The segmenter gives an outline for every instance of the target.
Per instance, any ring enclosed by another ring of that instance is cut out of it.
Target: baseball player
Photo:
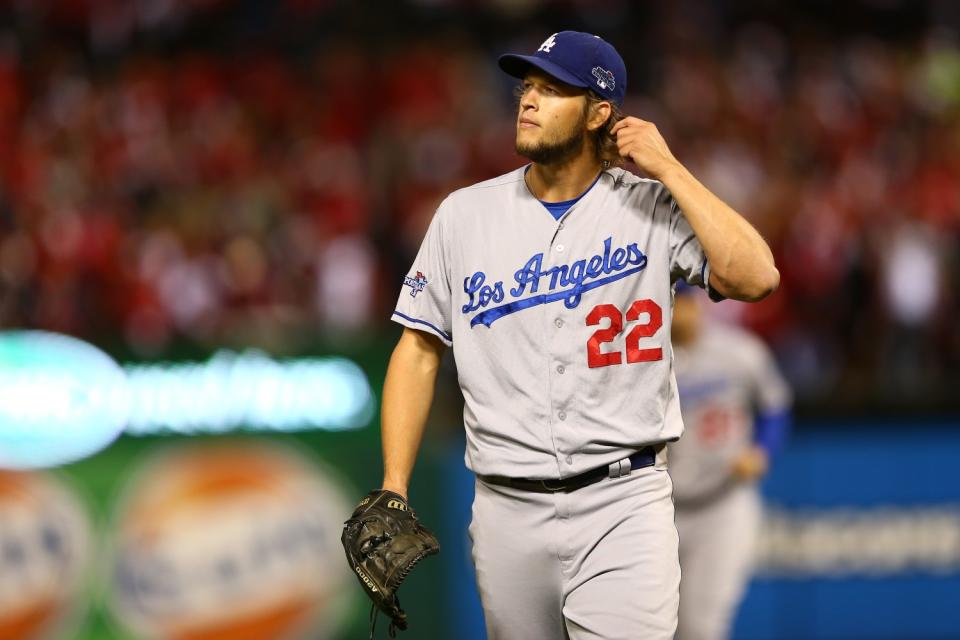
[[[761,503],[756,481],[767,471],[770,457],[782,444],[789,427],[791,394],[767,347],[757,338],[738,328],[704,324],[699,297],[692,288],[678,287],[672,323],[675,366],[685,430],[683,437],[669,447],[682,572],[678,640],[721,640],[728,637],[734,614],[750,576],[754,547],[761,519]]]
[[[390,359],[382,399],[383,489],[406,497],[443,350],[452,346],[465,403],[466,464],[477,476],[470,533],[479,589],[490,640],[671,639],[676,629],[680,579],[678,548],[665,443],[679,438],[682,428],[670,339],[673,284],[681,280],[708,290],[714,297],[759,300],[778,287],[779,277],[770,250],[755,229],[696,180],[674,156],[652,123],[619,114],[627,83],[624,61],[610,44],[591,34],[566,31],[550,35],[532,55],[507,54],[499,58],[500,69],[520,80],[515,150],[531,162],[502,176],[453,192],[440,204],[402,288],[392,319],[406,327]],[[639,178],[615,165],[628,158],[652,179]]]

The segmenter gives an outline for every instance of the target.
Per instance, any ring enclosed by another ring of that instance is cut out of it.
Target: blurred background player
[[[782,446],[789,427],[792,393],[775,365],[771,352],[761,340],[738,327],[706,322],[700,299],[693,288],[679,285],[675,299],[672,342],[674,346],[675,366],[685,430],[680,440],[670,446],[670,465],[674,486],[675,518],[680,538],[681,592],[677,640],[719,640],[729,637],[733,616],[749,580],[762,513],[758,482],[767,472],[772,455]]]

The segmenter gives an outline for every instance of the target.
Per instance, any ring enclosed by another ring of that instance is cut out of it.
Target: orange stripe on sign
[[[172,640],[263,640],[267,638],[285,638],[293,631],[300,629],[308,620],[310,615],[317,610],[317,605],[304,597],[295,601],[280,604],[266,611],[244,616],[240,614],[228,620],[193,628],[174,631],[171,635]]]
[[[57,601],[48,598],[15,612],[0,615],[0,638],[8,638],[20,640],[30,640],[39,639],[43,633],[49,631],[50,624],[55,622],[59,608]]]

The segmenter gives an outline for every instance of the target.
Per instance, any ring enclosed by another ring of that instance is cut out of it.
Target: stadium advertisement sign
[[[144,363],[121,366],[93,345],[65,335],[39,331],[0,331],[0,469],[30,469],[62,465],[88,457],[108,446],[122,432],[136,436],[166,434],[217,434],[240,430],[291,432],[311,430],[339,431],[366,427],[374,412],[373,394],[366,374],[355,362],[338,356],[276,360],[259,351],[218,351],[206,362]]]

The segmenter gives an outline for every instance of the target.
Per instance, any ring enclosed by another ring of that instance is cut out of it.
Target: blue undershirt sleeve
[[[792,413],[788,410],[783,411],[762,413],[757,416],[755,423],[754,440],[757,445],[764,449],[770,459],[775,456],[783,447],[789,434],[792,423]]]

